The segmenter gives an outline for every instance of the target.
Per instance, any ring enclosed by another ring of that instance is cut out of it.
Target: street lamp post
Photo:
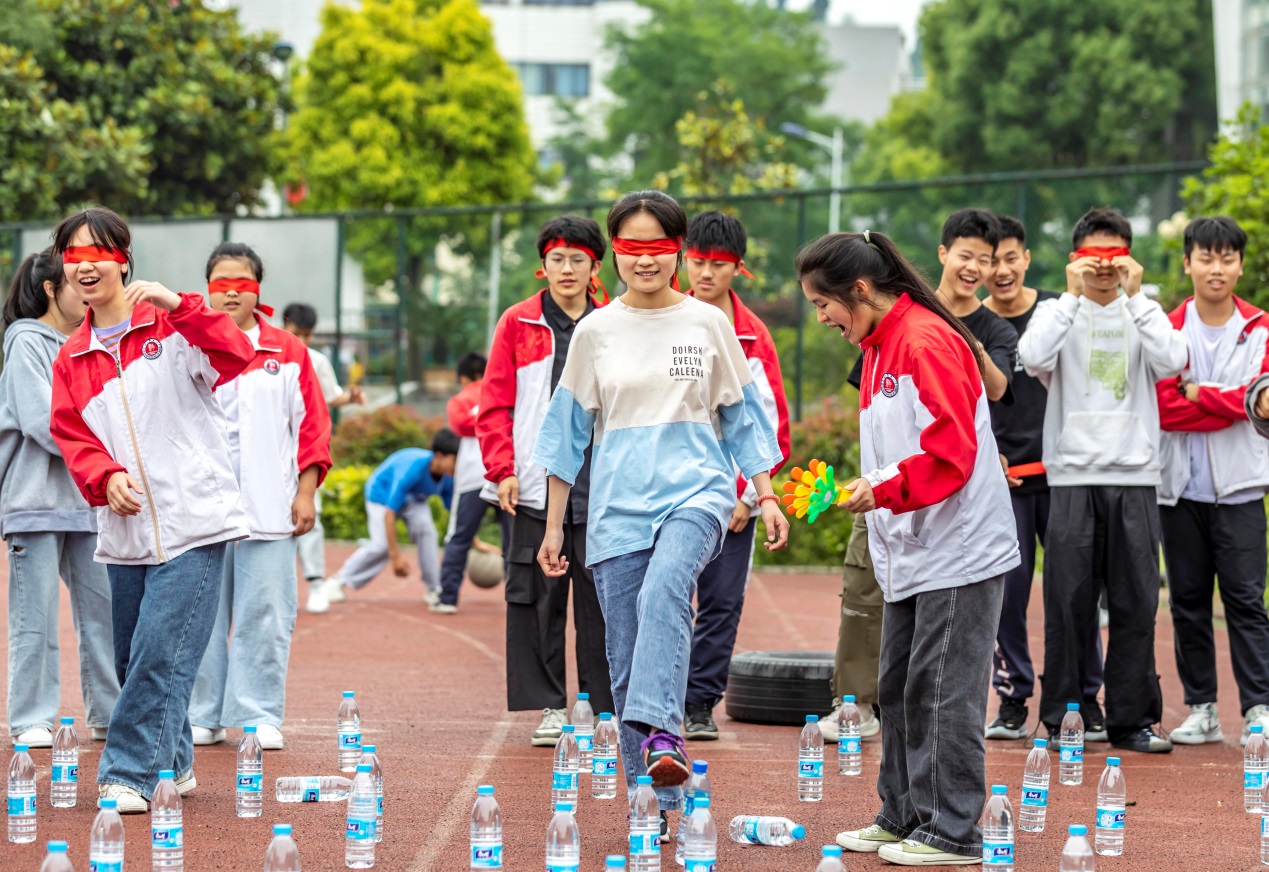
[[[844,141],[843,132],[840,126],[835,127],[831,137],[809,130],[803,125],[792,123],[783,123],[780,129],[785,133],[803,139],[828,152],[831,158],[830,183],[832,189],[830,200],[829,233],[837,233],[840,229],[841,187],[843,183],[844,165],[843,153],[844,149]]]

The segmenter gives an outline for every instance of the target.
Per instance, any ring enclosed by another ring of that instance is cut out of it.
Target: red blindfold
[[[544,258],[549,251],[560,248],[572,248],[583,253],[594,262],[599,262],[600,259],[594,250],[584,245],[570,242],[562,238],[556,238],[547,243],[544,247],[542,253]],[[589,285],[598,305],[606,305],[609,301],[608,291],[596,274],[591,279]],[[546,277],[545,270],[540,268],[534,274],[539,280]]]
[[[1090,257],[1094,257],[1100,260],[1110,260],[1116,257],[1130,255],[1130,247],[1081,247],[1076,249],[1075,254],[1077,258]]]
[[[732,252],[716,249],[703,250],[693,247],[689,247],[686,252],[686,257],[690,259],[733,263],[738,265],[742,259]],[[740,274],[752,279],[753,275],[742,266],[739,270]]]
[[[115,248],[94,245],[92,246],[71,246],[66,248],[62,254],[63,263],[68,264],[84,262],[114,262],[125,265],[128,261],[126,252]]]
[[[239,293],[250,293],[259,296],[260,290],[260,283],[254,280],[243,278],[224,278],[209,281],[208,288],[210,294],[225,293],[232,291]],[[258,300],[255,309],[268,317],[272,317],[274,313],[273,307],[262,305]]]
[[[653,240],[632,240],[621,238],[613,238],[612,243],[614,253],[619,255],[640,256],[644,255],[653,256],[661,256],[677,254],[682,250],[682,238],[664,238]],[[672,277],[671,285],[676,291],[680,290],[677,274]]]

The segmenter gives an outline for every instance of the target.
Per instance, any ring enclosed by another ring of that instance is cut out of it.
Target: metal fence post
[[[802,421],[803,403],[804,340],[805,320],[805,297],[799,287],[796,293],[796,310],[797,316],[795,370],[795,398],[794,421]],[[807,207],[807,195],[803,194],[798,198],[797,227],[797,246],[799,250],[806,241]]]
[[[396,403],[400,405],[403,401],[403,386],[405,369],[405,322],[407,281],[405,223],[404,217],[396,217],[396,285],[397,295],[396,322],[394,326],[394,342],[396,356],[394,370],[394,379]]]
[[[492,347],[492,342],[499,315],[499,300],[501,261],[501,235],[502,213],[496,209],[491,216],[490,239],[491,248],[488,293],[488,303],[486,345],[486,350]]]
[[[1027,181],[1019,179],[1016,183],[1015,193],[1016,197],[1015,212],[1015,216],[1020,223],[1026,228],[1027,224]]]
[[[343,384],[345,375],[342,363],[343,321],[343,260],[345,240],[345,217],[339,213],[336,217],[336,229],[334,290],[335,322],[334,334],[335,350],[333,365],[338,381]],[[337,407],[330,410],[333,424],[338,424],[340,409]]]

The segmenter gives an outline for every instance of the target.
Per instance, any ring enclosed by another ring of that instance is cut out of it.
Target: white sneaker
[[[180,796],[184,796],[196,788],[198,785],[192,768],[174,782]]]
[[[345,602],[347,598],[345,594],[343,584],[336,577],[330,577],[322,584],[322,589],[329,604],[336,604]]]
[[[569,722],[568,712],[564,709],[552,709],[548,708],[543,710],[543,719],[532,735],[531,745],[536,746],[555,746],[562,733],[562,727]]]
[[[107,741],[108,729],[103,727],[93,727],[91,731],[92,733],[92,739],[95,741]]]
[[[322,614],[329,610],[330,604],[323,581],[310,584],[310,589],[305,608],[306,612],[312,614]]]
[[[1245,722],[1241,737],[1241,742],[1244,746],[1248,740],[1250,733],[1250,728],[1256,724],[1260,724],[1266,733],[1269,733],[1269,706],[1261,704],[1251,707],[1245,715]]]
[[[196,746],[206,746],[216,744],[224,741],[226,737],[226,731],[222,728],[213,729],[199,726],[193,726],[191,731],[192,733],[192,744]]]
[[[284,747],[284,741],[282,733],[278,727],[270,724],[262,724],[257,726],[257,738],[263,750],[282,750]]]
[[[837,743],[839,738],[838,726],[838,722],[843,703],[838,702],[830,713],[819,720],[818,725],[823,737],[824,742],[829,743]]]
[[[859,705],[861,738],[866,739],[876,736],[880,730],[880,722],[873,712],[871,704]],[[842,704],[838,703],[831,713],[820,719],[819,726],[825,742],[830,743],[835,743],[839,740],[838,729],[838,721]]]
[[[442,614],[455,614],[459,611],[457,605],[437,602],[437,603],[429,606],[429,611],[433,613]]]
[[[102,799],[115,799],[117,803],[117,811],[121,814],[141,814],[148,811],[148,803],[139,792],[128,786],[117,784],[100,784],[98,808]]]
[[[31,748],[52,748],[53,737],[52,733],[49,729],[37,727],[25,731],[13,738],[13,744],[25,744]]]
[[[836,838],[836,843],[846,850],[862,853],[877,853],[882,846],[895,844],[900,841],[899,837],[874,824],[868,827],[858,830],[839,833]]]
[[[430,607],[432,607],[440,604],[440,595],[439,591],[434,590],[430,589],[425,589],[423,597],[425,603]]]
[[[1222,741],[1222,733],[1215,703],[1204,703],[1190,706],[1190,713],[1180,726],[1171,731],[1169,737],[1173,743],[1180,744],[1195,745]]]

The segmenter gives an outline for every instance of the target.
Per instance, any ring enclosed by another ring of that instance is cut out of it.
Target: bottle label
[[[659,833],[631,833],[629,837],[629,852],[631,856],[647,856],[659,853]]]
[[[360,732],[352,732],[338,731],[338,744],[341,751],[360,750],[361,744],[361,736]]]
[[[1014,861],[1014,846],[1012,842],[989,842],[984,840],[982,847],[983,865],[1012,865]]]
[[[685,858],[685,872],[716,872],[716,858]]]
[[[1262,827],[1261,831],[1262,837],[1269,837],[1269,814],[1267,814],[1262,816]]]
[[[567,861],[548,861],[546,865],[547,872],[579,872],[579,863]]]
[[[382,795],[377,796],[377,816],[381,818],[383,814],[383,807],[384,801]]]
[[[152,847],[159,849],[183,849],[183,825],[167,826],[151,825],[151,835]]]
[[[1084,756],[1084,749],[1083,745],[1073,746],[1062,745],[1060,748],[1060,762],[1065,763],[1083,762]]]
[[[857,754],[862,752],[862,738],[845,738],[839,740],[838,746],[839,754]]]
[[[1029,787],[1024,787],[1022,793],[1022,806],[1043,807],[1047,806],[1047,800],[1048,790],[1045,788]]]
[[[1263,790],[1266,783],[1266,771],[1262,770],[1257,771],[1251,770],[1244,770],[1244,786],[1245,790]]]
[[[554,771],[552,779],[552,789],[566,791],[578,789],[579,775],[577,772],[562,772]]]
[[[374,818],[364,819],[349,817],[346,824],[346,839],[362,842],[374,840],[376,823]]]
[[[617,757],[606,757],[594,756],[592,759],[592,776],[610,776],[615,777],[617,770]]]
[[[761,840],[758,835],[758,826],[759,820],[756,818],[748,818],[743,825],[743,833],[746,839],[753,843],[757,843]]]
[[[822,760],[816,761],[809,760],[799,761],[799,767],[798,772],[799,778],[805,778],[809,779],[818,778],[822,778],[823,772],[823,764]]]
[[[502,861],[503,847],[501,843],[494,845],[472,845],[471,850],[471,868],[502,869]]]
[[[116,861],[94,860],[90,859],[89,864],[89,868],[90,872],[122,872],[123,864],[121,859]]]
[[[589,734],[585,734],[575,733],[575,737],[577,741],[579,752],[585,753],[593,751],[593,735]]]
[[[1122,809],[1109,809],[1097,807],[1097,821],[1096,826],[1101,829],[1125,829],[1126,810]]]
[[[236,780],[236,788],[239,793],[262,793],[262,773],[256,773],[254,774],[238,774]]]
[[[320,802],[322,793],[320,777],[306,777],[302,779],[301,794],[301,802]]]
[[[73,783],[77,783],[78,766],[74,765],[68,766],[54,765],[51,767],[52,773],[52,782],[60,784]]]
[[[33,815],[36,814],[36,796],[32,794],[28,796],[18,796],[8,795],[7,800],[8,812],[9,816]]]

